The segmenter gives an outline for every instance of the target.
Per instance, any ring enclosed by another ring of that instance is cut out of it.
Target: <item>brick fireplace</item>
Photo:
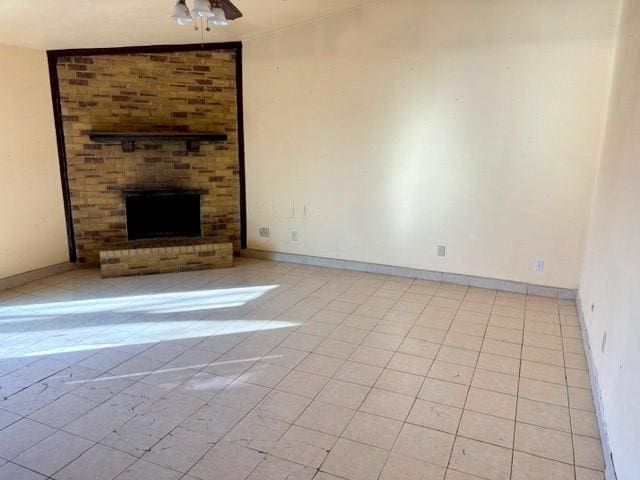
[[[71,241],[79,263],[99,265],[101,251],[135,249],[138,237],[132,238],[127,225],[127,200],[133,192],[199,192],[200,236],[209,243],[231,243],[237,252],[241,245],[241,181],[237,71],[237,47],[161,53],[91,53],[77,52],[56,55],[54,64],[59,98],[58,120],[63,131],[63,181],[68,189]],[[226,135],[225,141],[203,141],[194,148],[182,141],[143,139],[125,149],[124,143],[95,141],[90,138],[91,132],[130,132],[175,133],[207,132]]]

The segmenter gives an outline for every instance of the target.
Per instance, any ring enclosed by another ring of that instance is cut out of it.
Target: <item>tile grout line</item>
[[[54,475],[58,473],[72,463],[89,450],[97,445],[99,445],[127,454],[137,459],[135,461],[117,474],[119,475],[131,465],[142,459],[142,456],[139,457],[129,452],[107,445],[102,442],[106,436],[99,440],[95,441],[89,438],[73,433],[68,432],[62,429],[65,427],[60,428],[56,428],[56,430],[82,438],[89,441],[93,443],[93,445],[85,450],[77,457],[73,460],[69,462],[52,474]],[[140,356],[144,358],[143,353],[156,345],[162,344],[166,340],[160,340],[162,341],[155,342],[147,348],[142,350],[131,357],[115,365],[107,371],[101,373],[97,378],[101,376],[131,360]],[[154,385],[144,383],[139,380],[137,380],[123,390],[121,390],[118,394],[138,383],[141,383],[146,386],[152,386],[157,388],[161,388],[163,387],[158,387]],[[81,416],[85,415],[111,400],[112,397],[100,403],[82,415]],[[125,425],[136,418],[140,416],[137,412],[132,418],[126,421],[121,425],[117,429]],[[178,427],[179,425],[174,428],[160,439],[152,446],[154,446],[161,441]],[[216,361],[216,359],[208,364],[197,371],[194,375],[196,375],[204,370],[208,366],[212,363]],[[151,407],[160,401],[164,397],[160,397],[153,402],[148,406]],[[74,365],[83,361],[96,355],[101,352],[96,352],[96,353],[77,362]],[[183,381],[181,384],[170,390],[167,390],[166,394],[173,392],[177,388],[184,383]],[[236,346],[233,346],[216,358],[219,358]],[[177,355],[177,356],[166,362],[162,365],[165,365],[181,355],[182,353]],[[187,350],[183,353],[192,349],[195,348],[198,344],[192,346]],[[34,447],[45,439],[43,439],[39,442],[38,442],[31,447],[30,448]],[[49,427],[53,428],[48,425],[41,422],[37,422]],[[194,376],[190,376],[185,382],[192,378]],[[75,421],[75,419],[70,422],[66,426]],[[135,315],[131,318],[137,317],[139,315]],[[167,468],[167,467],[163,465],[162,468]],[[67,393],[73,393],[74,390]],[[205,284],[209,286],[209,283]],[[79,388],[83,385],[81,385],[77,388]],[[27,416],[22,418],[28,418]],[[218,391],[214,396],[217,395]],[[41,409],[34,412],[35,413]],[[36,421],[35,419],[31,421]],[[181,473],[180,471],[176,473]],[[168,468],[172,470],[174,469]]]
[[[418,399],[419,394],[422,389],[435,360],[436,362],[437,355],[440,350],[442,344],[440,344],[437,350],[435,359],[430,359],[430,364],[429,368],[421,382],[420,387],[418,390],[410,408],[409,408],[400,428],[397,435],[396,435],[393,443],[389,449],[383,465],[377,477],[379,480],[390,460],[393,450],[396,445],[404,427],[408,423],[407,421]],[[407,336],[416,325],[420,317],[431,303],[431,302],[436,295],[441,286],[441,282],[438,282],[439,284],[434,294],[429,297],[430,298],[412,323],[410,328],[407,333],[403,338],[403,341],[410,337]],[[415,285],[416,279],[411,282],[411,286]]]
[[[369,386],[369,392],[368,390],[367,394],[360,403],[359,407],[354,411],[357,412],[353,415],[355,416],[359,410],[366,401],[369,396],[375,387],[376,384],[387,367],[382,367],[380,372],[376,378],[376,380],[370,388]],[[337,438],[336,443],[339,441],[342,436],[342,435],[346,430],[350,423],[353,419],[353,416],[345,426],[341,433]],[[386,308],[385,314],[377,321],[376,326],[380,324],[380,323],[384,318],[393,308],[391,307],[387,309]],[[325,458],[318,468],[318,472],[322,472],[322,468],[323,466],[326,462],[329,457],[330,452]],[[402,290],[403,294],[395,300],[394,301],[393,305],[396,305],[399,300],[399,298],[407,292],[411,287],[407,287],[407,288]],[[390,455],[392,449],[389,449],[389,454],[388,454],[384,464],[378,476],[382,473]],[[378,292],[384,287],[384,283],[378,288],[377,288],[375,292],[368,297],[369,299],[373,296]],[[393,350],[393,354],[386,364],[387,365],[390,363],[397,350]],[[362,444],[364,443],[353,440],[349,439],[349,441],[355,442],[364,445],[368,445],[366,446],[372,447],[372,445]],[[400,430],[395,438],[394,443],[394,445],[396,441],[400,434]],[[375,327],[374,327],[368,331],[370,332],[370,333],[374,331]],[[430,300],[425,305],[422,310],[423,312]],[[403,337],[403,341],[407,338],[406,333]],[[412,324],[413,325],[417,322],[417,318]],[[343,366],[345,362],[350,360],[348,358],[343,364]],[[362,346],[362,342],[358,345]],[[412,285],[415,283],[413,282],[410,284]],[[349,358],[352,356],[350,354]],[[389,418],[387,417],[382,417],[385,418]],[[378,447],[373,447],[376,448],[380,448]],[[386,282],[388,279],[384,281]],[[356,362],[354,363],[358,363],[360,362]],[[353,382],[349,382],[347,383],[351,383]],[[394,419],[392,420],[396,420],[398,419]],[[391,278],[393,278],[392,275]],[[368,412],[363,412],[366,413]],[[408,417],[408,412],[407,415]]]
[[[569,381],[567,373],[567,367],[565,345],[565,335],[564,337],[565,330],[559,316],[560,324],[563,357],[564,369],[563,367],[565,382],[565,386],[567,398],[567,409],[569,418],[569,422],[571,445],[571,449],[573,461],[573,476],[574,480],[578,479],[577,478],[577,467],[576,463],[575,442],[575,437],[573,431],[573,419],[571,413],[571,406],[569,392]]]
[[[495,302],[498,295],[497,290],[494,295],[491,310],[488,316],[483,335],[482,340],[474,368],[474,371],[470,383],[467,387],[467,390],[462,408],[461,415],[456,431],[454,435],[454,442],[451,449],[445,472],[451,468],[451,461],[452,461],[456,443],[459,436],[460,426],[462,422],[462,418],[464,414],[465,408],[468,401],[469,395],[471,391],[473,380],[475,374],[486,336],[486,332],[487,332],[493,311],[495,307]]]
[[[58,400],[67,394],[71,394],[81,386],[78,387],[67,392],[62,395],[46,405],[34,411],[27,415],[18,414],[22,419],[26,419],[36,423],[38,423],[56,431],[52,433],[43,438],[16,456],[14,459],[26,451],[37,446],[38,445],[55,434],[57,432],[61,432],[66,434],[75,436],[83,439],[93,443],[92,445],[86,449],[82,451],[82,453],[72,460],[68,462],[62,467],[55,471],[52,475],[54,475],[60,471],[65,468],[74,461],[96,445],[101,443],[99,441],[97,442],[93,440],[83,436],[63,430],[64,427],[60,428],[55,427],[31,418],[28,416],[36,413],[41,410],[45,408],[53,402]],[[57,372],[53,373],[44,379],[33,383],[26,388],[28,388],[49,378],[61,372],[68,368],[70,368],[91,357],[98,354],[100,352],[96,352],[95,354],[91,355],[80,360]],[[138,356],[142,352],[146,351],[146,349],[128,359],[113,367],[114,368]],[[108,399],[100,403],[85,413],[86,414],[103,404],[110,400]],[[76,420],[74,418],[69,424]],[[106,373],[105,371],[100,374]],[[15,423],[21,420],[17,420]],[[18,392],[14,392],[17,394]]]
[[[522,321],[522,331],[520,349],[520,356],[518,366],[518,377],[516,395],[515,409],[513,430],[513,434],[511,454],[511,461],[509,478],[513,478],[513,473],[516,448],[516,442],[518,419],[518,409],[520,401],[520,384],[522,376],[522,369],[525,340],[527,309],[528,296],[525,296],[524,301],[524,311]]]
[[[269,388],[270,392],[264,395],[258,403],[250,409],[236,422],[234,424],[224,435],[201,455],[198,458],[187,471],[183,476],[187,476],[192,469],[203,459],[207,456],[210,451],[220,442],[223,441],[225,436],[230,432],[251,413],[253,412],[256,407],[260,404],[269,393],[276,391],[274,386],[273,388]],[[289,307],[285,312],[290,309],[295,307],[299,303],[310,296],[314,292],[321,288],[329,282],[331,278],[329,278],[321,285],[314,289],[304,297],[294,304]],[[248,478],[264,459],[267,458],[267,455],[270,455],[276,458],[281,458],[267,452],[263,452],[259,450],[254,449],[249,446],[244,447],[257,452],[265,455],[263,458],[256,466],[247,476]],[[288,335],[280,342],[269,351],[269,353],[277,348],[281,347],[284,342],[294,333],[295,333],[297,329],[292,332],[292,333]],[[306,410],[306,407],[297,418],[293,422],[289,424],[289,428],[278,438],[278,441],[294,426],[295,422]],[[304,359],[308,357],[312,352],[306,352],[306,356],[296,363],[296,366],[300,364]],[[215,403],[214,397],[226,390],[226,386],[225,389],[221,390],[221,391],[214,394],[210,401]],[[290,369],[289,374],[295,369],[295,365],[294,367]],[[242,374],[241,374],[236,377],[234,381],[238,379]],[[292,462],[291,460],[283,459],[283,460]],[[283,379],[275,385],[276,387]],[[236,347],[234,345],[230,350]],[[319,391],[314,398],[320,393]],[[293,267],[290,271],[295,269]],[[303,322],[304,324],[308,319]],[[312,400],[309,405],[314,401]],[[278,419],[273,418],[277,421]],[[248,370],[246,368],[245,372]],[[288,421],[284,423],[289,423]],[[295,461],[291,463],[296,463]],[[304,465],[302,466],[309,467]],[[303,397],[306,398],[308,397]]]
[[[279,442],[296,424],[296,423],[309,408],[317,398],[325,387],[333,377],[327,377],[329,379],[318,392],[314,395],[309,403],[292,422],[286,422],[289,426],[278,438],[275,442]],[[260,453],[264,453],[265,456],[263,458],[252,470],[244,479],[250,478],[263,461],[270,456],[277,458],[281,458],[276,455],[272,453],[267,452],[263,452],[255,449],[250,446],[246,446],[244,447],[254,451],[258,451]],[[296,367],[301,363],[313,353],[313,349],[309,352],[305,352],[306,354],[289,372],[286,376],[282,378],[275,386],[271,388],[271,392],[276,391],[276,387],[285,380],[284,379],[288,377],[290,373],[294,371]],[[328,280],[321,285],[291,307],[292,308],[311,296],[312,296],[313,292],[317,292],[321,288],[327,284],[331,280]],[[274,347],[270,352],[277,348],[283,347],[282,345],[286,340],[288,338],[292,335],[297,332],[298,328],[296,328],[293,332],[282,340],[279,344]],[[264,399],[268,394],[267,394],[260,402],[247,413],[243,419],[257,408]],[[299,464],[290,460],[282,458],[282,461],[283,460],[303,466],[305,468],[309,468],[313,469],[312,467],[305,465]],[[332,445],[334,446],[340,438],[340,436],[345,429],[346,429],[348,424],[344,426],[344,427],[340,435],[335,436],[337,441]],[[302,322],[303,325],[320,312],[323,309],[321,309],[311,317]],[[335,331],[346,319],[342,321],[331,330],[331,332]],[[317,475],[320,470],[322,464],[320,464],[315,470]],[[226,435],[232,431],[232,428],[221,438],[221,442]],[[308,398],[303,395],[293,394],[300,396],[304,398]],[[326,456],[322,463],[325,461],[328,456]],[[240,423],[237,422],[234,427],[236,426]],[[298,426],[301,428],[307,428],[309,427],[302,427]],[[317,430],[308,428],[312,430],[317,431]],[[320,433],[326,433],[322,432],[318,431]],[[289,392],[283,392],[286,393],[291,393]],[[350,422],[353,417],[352,415]]]

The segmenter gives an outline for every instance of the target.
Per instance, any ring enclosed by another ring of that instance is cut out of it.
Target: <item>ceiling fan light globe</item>
[[[218,6],[215,7],[211,9],[211,10],[213,14],[213,18],[219,21],[227,21],[226,15],[223,9]]]
[[[214,17],[211,17],[207,19],[207,26],[223,27],[229,25],[229,22],[225,20],[219,20]]]
[[[171,17],[175,19],[178,23],[182,25],[191,21],[192,19],[190,12],[184,0],[179,0],[174,7]],[[186,23],[180,23],[184,21]]]
[[[179,25],[184,26],[192,22],[194,20],[191,18],[178,18],[176,20]]]
[[[183,0],[178,0],[173,8],[173,10],[171,13],[171,18],[191,17],[191,13],[189,13],[189,7],[187,7],[187,3]]]
[[[212,12],[211,4],[210,0],[195,0],[193,9],[194,15],[202,17],[213,17],[214,15],[213,10]]]

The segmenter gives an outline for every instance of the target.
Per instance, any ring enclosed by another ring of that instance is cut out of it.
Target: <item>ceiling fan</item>
[[[202,26],[206,21],[206,29],[209,30],[211,25],[218,26],[226,26],[232,21],[243,16],[242,12],[229,0],[195,0],[191,12],[185,0],[178,0],[173,10],[171,17],[176,20],[179,25],[186,25],[195,21],[195,29],[198,30],[198,18]]]

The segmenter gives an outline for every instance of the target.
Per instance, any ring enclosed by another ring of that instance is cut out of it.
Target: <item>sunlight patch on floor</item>
[[[22,316],[27,317],[42,315],[47,317],[71,314],[83,314],[104,312],[149,313],[172,313],[202,310],[228,308],[243,305],[250,301],[260,297],[269,291],[275,289],[279,285],[268,285],[237,288],[204,290],[136,295],[42,303],[28,303],[20,305],[0,307],[0,321],[16,319]]]

